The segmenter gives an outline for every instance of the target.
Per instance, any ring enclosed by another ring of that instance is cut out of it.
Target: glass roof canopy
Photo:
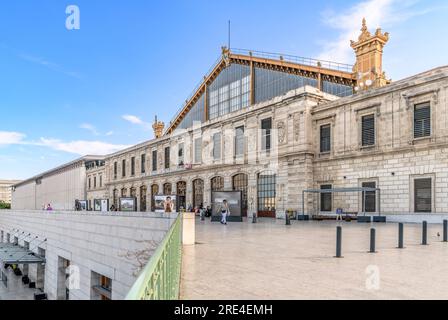
[[[45,258],[39,256],[35,253],[18,245],[11,243],[0,243],[0,262],[4,264],[36,264],[45,263]]]

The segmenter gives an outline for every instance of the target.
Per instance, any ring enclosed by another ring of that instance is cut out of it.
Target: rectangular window
[[[368,191],[364,192],[363,190],[362,194],[362,198],[363,197],[361,201],[363,206],[363,212],[376,212],[376,191]],[[363,188],[376,188],[376,182],[363,182],[362,185]],[[364,200],[364,195],[365,197],[365,203]]]
[[[328,123],[328,125],[324,125],[320,127],[320,152],[322,153],[326,152],[330,152],[331,148],[331,127]]]
[[[94,185],[93,183],[95,189],[97,186],[97,179],[95,175],[94,180]]]
[[[332,211],[332,194],[330,193],[321,193],[321,211],[323,211],[327,212]],[[332,189],[332,185],[321,185],[320,190]]]
[[[213,90],[211,91],[210,92],[210,101],[209,114],[209,118],[212,119],[217,118],[219,115],[218,106],[219,108],[218,90]]]
[[[89,176],[88,183],[88,188],[91,189],[91,179]]]
[[[100,175],[99,178],[99,186],[101,189],[103,184],[102,181],[102,175]]]
[[[170,167],[170,147],[165,147],[164,152],[164,165],[165,169],[169,169]]]
[[[268,119],[264,119],[261,121],[262,137],[262,150],[265,151],[269,151],[271,148],[271,135],[272,123],[272,119],[270,118],[266,118]]]
[[[131,160],[131,176],[134,176],[135,174],[135,157],[132,157]]]
[[[145,173],[146,169],[146,154],[142,154],[141,157],[141,173]]]
[[[421,103],[423,104],[418,104],[414,106],[414,138],[418,138],[427,137],[431,135],[431,128],[430,103]]]
[[[118,164],[115,160],[114,165],[114,179],[117,179],[118,171]]]
[[[244,155],[244,126],[240,126],[235,129],[235,156],[240,156]]]
[[[126,161],[124,158],[122,161],[122,177],[125,177],[126,175]]]
[[[216,161],[217,160],[221,158],[221,133],[215,133],[213,136],[213,157]]]
[[[178,146],[178,166],[183,166],[184,164],[184,144],[182,143],[181,142]]]
[[[432,212],[432,178],[423,178],[421,179],[414,179],[414,192],[415,212]]]
[[[367,115],[362,117],[362,146],[371,146],[375,145],[375,119],[373,114],[371,115]]]
[[[152,171],[157,171],[157,150],[153,150],[152,153]]]
[[[202,161],[202,138],[196,138],[194,144],[194,162],[197,163],[201,163]]]

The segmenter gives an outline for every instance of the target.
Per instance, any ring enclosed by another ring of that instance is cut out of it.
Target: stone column
[[[183,221],[182,242],[183,245],[194,245],[195,243],[195,214],[193,213],[185,212],[182,217]]]

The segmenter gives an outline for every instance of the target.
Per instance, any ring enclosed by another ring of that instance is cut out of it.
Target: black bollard
[[[448,220],[444,220],[443,223],[443,242],[448,242]]]
[[[342,239],[342,228],[341,226],[337,226],[336,244],[336,258],[340,258],[342,257],[341,253]]]
[[[422,228],[422,243],[420,244],[424,245],[427,245],[427,221],[423,221]]]
[[[371,228],[370,231],[370,249],[369,253],[373,253],[377,252],[375,250],[375,242],[376,230],[373,228]]]
[[[257,220],[256,213],[253,213],[253,216],[252,223],[257,223]]]
[[[285,214],[285,224],[287,225],[291,225],[289,213],[287,211]]]
[[[403,239],[404,227],[403,223],[399,223],[399,227],[398,244],[398,248],[402,249],[403,247],[404,249],[404,243]]]

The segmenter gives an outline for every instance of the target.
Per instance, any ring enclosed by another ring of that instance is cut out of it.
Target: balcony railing
[[[182,251],[182,216],[180,213],[175,221],[141,273],[127,295],[125,300],[177,300],[179,297],[179,292],[181,271]]]

